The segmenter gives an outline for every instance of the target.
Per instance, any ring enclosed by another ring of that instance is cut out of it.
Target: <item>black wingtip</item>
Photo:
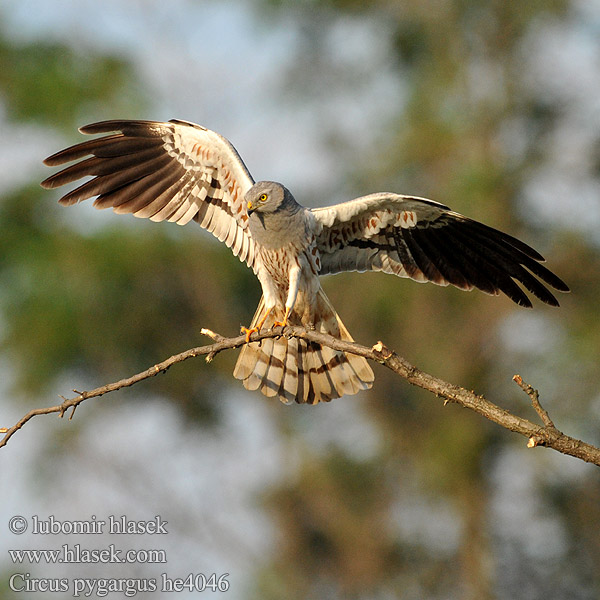
[[[122,131],[120,126],[128,121],[106,120],[104,121],[96,122],[79,127],[78,130],[80,133],[90,135],[100,133],[109,133],[113,132]]]
[[[43,180],[40,184],[40,186],[45,189],[52,189],[56,187],[53,183],[53,177],[51,176]],[[51,166],[50,164],[45,162],[44,160],[44,164],[49,164],[47,165]]]
[[[62,157],[64,151],[59,151],[49,156],[42,161],[44,165],[51,167],[57,166],[63,164],[64,160]],[[43,186],[44,182],[42,182],[43,187],[47,186]]]
[[[126,135],[142,135],[146,137],[162,136],[165,124],[157,121],[143,120],[107,120],[85,125],[79,128],[80,132],[87,135],[120,132]]]
[[[557,290],[563,293],[570,293],[571,291],[567,284],[562,280],[556,276],[555,275],[556,279],[553,283],[553,287]]]

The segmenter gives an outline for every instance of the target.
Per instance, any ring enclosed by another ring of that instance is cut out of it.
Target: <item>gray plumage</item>
[[[377,193],[333,206],[312,210],[302,207],[282,184],[266,181],[255,183],[236,150],[225,138],[201,126],[176,120],[165,123],[149,121],[107,121],[80,128],[86,134],[109,134],[57,152],[44,162],[51,167],[79,160],[41,183],[51,189],[88,176],[94,177],[58,200],[67,206],[97,195],[94,206],[157,221],[167,220],[183,225],[193,220],[212,233],[255,271],[264,293],[248,332],[281,324],[302,325],[347,341],[353,340],[321,288],[319,275],[350,271],[378,270],[422,282],[427,281],[468,290],[476,287],[489,294],[504,293],[519,305],[530,307],[531,302],[519,284],[546,304],[559,305],[547,285],[564,292],[569,290],[565,283],[541,264],[544,257],[518,239],[470,219],[432,200],[389,193]],[[277,396],[284,402],[317,403],[370,388],[375,377],[365,359],[301,340],[280,338],[244,345],[233,373],[250,390],[259,390],[267,396]]]

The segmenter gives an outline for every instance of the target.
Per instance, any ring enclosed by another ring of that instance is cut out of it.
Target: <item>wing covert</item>
[[[195,124],[177,120],[166,122],[142,121],[104,121],[79,128],[83,134],[109,134],[70,147],[47,158],[44,162],[49,166],[56,166],[73,161],[79,161],[44,180],[41,185],[46,188],[55,188],[90,176],[94,177],[61,197],[59,203],[69,205],[97,196],[93,206],[101,209],[110,207],[118,214],[130,213],[137,217],[158,221],[166,220],[183,225],[193,219],[232,249],[233,253],[252,267],[254,260],[254,244],[247,228],[247,214],[243,205],[244,194],[255,183],[235,148],[226,139],[214,132]]]
[[[419,282],[432,282],[443,286],[451,284],[461,289],[470,290],[475,287],[487,293],[496,295],[502,292],[519,305],[530,307],[531,301],[516,282],[520,282],[526,289],[547,304],[557,306],[558,302],[544,283],[562,292],[569,291],[565,283],[540,263],[544,260],[538,252],[516,238],[463,216],[436,202],[427,199],[387,193],[381,193],[359,198],[352,201],[312,211],[317,223],[317,242],[322,264],[321,275],[345,271],[381,271],[412,279]]]

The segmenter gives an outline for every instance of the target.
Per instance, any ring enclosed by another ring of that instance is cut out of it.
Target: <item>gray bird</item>
[[[557,300],[544,284],[567,293],[567,284],[542,265],[543,256],[516,238],[461,215],[436,201],[390,193],[377,193],[332,206],[315,209],[303,208],[283,185],[266,180],[255,183],[242,160],[228,140],[206,128],[180,120],[165,122],[139,121],[105,121],[80,128],[83,134],[109,134],[64,149],[43,161],[50,166],[79,161],[42,181],[43,188],[55,188],[88,176],[94,177],[58,200],[65,206],[96,196],[94,206],[157,221],[169,220],[183,225],[193,219],[229,247],[238,258],[252,268],[261,283],[263,295],[250,327],[244,328],[248,341],[242,348],[233,374],[248,388],[283,401],[315,404],[372,387],[374,374],[364,358],[295,338],[264,339],[261,344],[249,341],[252,332],[277,326],[299,325],[349,341],[353,340],[320,286],[320,276],[345,271],[382,271],[421,282],[428,281],[444,286],[450,284],[467,291],[475,287],[493,296],[502,292],[522,307],[533,306],[519,284],[548,305],[558,306]]]

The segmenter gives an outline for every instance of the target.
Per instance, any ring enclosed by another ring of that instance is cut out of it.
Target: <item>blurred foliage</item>
[[[83,49],[77,51],[64,44],[40,42],[18,45],[0,37],[0,98],[5,105],[7,117],[14,121],[36,122],[65,129],[71,133],[74,126],[81,125],[81,118],[85,117],[86,109],[98,115],[104,113],[103,104],[110,105],[111,110],[123,115],[142,110],[141,97],[136,89],[135,78],[129,65],[121,58],[114,56],[99,56]]]
[[[207,244],[204,236],[168,236],[166,229],[151,223],[140,223],[140,230],[115,224],[91,236],[79,234],[58,221],[56,207],[47,207],[48,195],[37,186],[22,190],[4,199],[0,209],[0,275],[6,285],[1,296],[4,317],[9,324],[2,346],[15,365],[16,383],[21,393],[34,396],[46,391],[66,371],[80,372],[74,380],[92,377],[98,384],[133,374],[185,348],[208,343],[199,333],[204,325],[236,335],[240,318],[244,315],[248,323],[255,307],[244,303],[244,281],[250,278],[244,266],[234,267],[236,259],[220,251],[218,245]],[[206,403],[205,388],[214,396],[219,388],[210,383],[220,365],[233,366],[231,357],[209,368],[199,359],[191,365],[178,366],[179,375],[157,378],[146,388],[190,407],[196,402]],[[218,280],[220,288],[209,285]]]
[[[560,342],[506,368],[498,347],[497,329],[513,308],[508,301],[428,286],[404,285],[379,274],[361,276],[365,287],[353,285],[352,275],[324,282],[328,293],[357,340],[383,339],[419,367],[498,399],[510,388],[510,376],[517,371],[540,373],[540,363],[546,362],[545,378],[538,381],[557,419],[569,423],[569,409],[553,402],[577,394],[578,416],[571,422],[580,424],[597,389],[597,368],[600,328],[593,316],[597,287],[590,286],[589,273],[598,273],[599,250],[568,233],[539,233],[518,208],[517,199],[531,167],[543,160],[544,137],[560,122],[564,107],[527,91],[521,77],[522,42],[532,26],[551,18],[564,18],[569,12],[568,2],[418,2],[386,0],[371,3],[337,0],[318,2],[267,1],[268,5],[302,20],[305,39],[297,43],[302,49],[283,87],[294,88],[298,104],[319,87],[323,73],[335,74],[335,67],[327,68],[327,36],[338,20],[366,18],[381,24],[383,36],[390,32],[393,45],[387,58],[392,61],[408,96],[385,132],[387,144],[361,168],[352,163],[347,173],[357,195],[385,188],[435,198],[468,215],[514,233],[543,249],[554,271],[568,275],[574,296],[561,298],[561,314],[536,305],[537,314],[568,324],[571,334],[568,350]],[[404,386],[388,373],[376,372],[376,385],[368,400],[371,416],[376,420],[385,450],[359,467],[348,462],[341,468],[381,493],[380,501],[361,505],[346,532],[353,538],[341,543],[334,526],[352,507],[352,499],[337,482],[340,464],[333,455],[306,454],[305,474],[272,496],[281,531],[277,558],[260,580],[258,598],[278,598],[288,589],[300,590],[296,597],[496,598],[508,580],[497,571],[503,550],[491,532],[488,515],[492,498],[488,471],[493,458],[507,442],[494,427],[452,406],[442,410],[420,391]],[[456,509],[464,531],[453,558],[437,557],[430,547],[417,548],[385,534],[394,500],[386,477],[376,477],[382,470],[402,477],[405,482],[417,477],[420,497],[437,494]],[[599,592],[599,582],[586,576],[590,556],[597,556],[598,535],[593,534],[585,550],[568,553],[580,587],[563,585],[565,573],[553,560],[540,564],[519,552],[510,562],[515,581],[537,581],[540,596],[591,598]],[[497,141],[502,125],[517,117],[532,133],[519,163],[507,161]],[[571,527],[571,545],[577,547],[586,519]],[[558,511],[566,516],[576,491],[560,488],[568,499]],[[358,575],[348,549],[361,555],[365,573]],[[557,365],[572,377],[552,377]],[[522,397],[512,408],[523,414]],[[324,131],[325,137],[336,141],[335,133]],[[360,477],[361,467],[369,471],[370,477]],[[504,387],[495,385],[501,377],[507,381]],[[330,515],[332,522],[323,523],[323,514]],[[533,571],[544,572],[542,583]]]
[[[385,141],[366,165],[348,165],[348,185],[356,195],[384,189],[429,196],[544,248],[553,269],[574,287],[560,314],[571,336],[531,356],[506,364],[497,329],[515,309],[509,300],[404,282],[382,274],[342,275],[324,280],[325,289],[354,337],[365,345],[381,338],[418,366],[452,382],[477,390],[533,419],[525,399],[507,383],[515,369],[527,368],[549,378],[530,382],[552,399],[552,415],[573,426],[584,421],[596,388],[600,327],[595,317],[598,290],[589,285],[589,273],[600,272],[599,250],[574,234],[538,231],[515,204],[530,167],[544,158],[539,143],[560,118],[562,107],[522,90],[519,61],[522,38],[538,20],[567,14],[567,0],[516,2],[381,0],[375,2],[266,0],[259,5],[273,25],[278,15],[291,15],[303,23],[296,60],[281,83],[282,95],[302,104],[315,88],[327,93],[325,40],[337,19],[377,18],[391,31],[388,59],[407,91],[406,101],[386,127]],[[571,487],[562,480],[544,496],[568,530],[567,548],[560,557],[571,568],[571,595],[553,595],[564,573],[553,561],[511,552],[491,524],[494,461],[508,448],[524,443],[466,411],[448,406],[377,368],[375,388],[361,397],[380,444],[374,453],[361,459],[337,447],[313,450],[303,438],[301,414],[314,425],[327,408],[281,407],[278,417],[282,437],[301,449],[298,469],[262,497],[277,527],[276,549],[257,572],[256,598],[501,598],[506,581],[536,581],[537,597],[592,598],[599,585],[589,566],[600,553],[600,529],[589,524],[598,517],[598,484],[589,478]],[[28,399],[67,379],[73,387],[105,384],[143,369],[175,353],[207,342],[198,334],[202,326],[230,335],[250,321],[259,297],[259,282],[225,248],[194,229],[117,217],[92,233],[67,220],[51,195],[34,184],[2,198],[0,207],[0,299],[3,350],[14,370],[15,392]],[[18,44],[0,38],[0,94],[10,120],[37,121],[70,132],[83,115],[138,116],[144,103],[132,66],[123,59],[50,43]],[[190,426],[206,426],[219,416],[215,399],[231,390],[234,353],[225,353],[207,367],[202,360],[189,361],[135,389],[179,404]],[[496,142],[500,126],[516,116],[534,132],[518,165],[505,160]],[[410,504],[425,507],[417,530],[434,528],[429,541],[397,531],[397,517]],[[478,84],[474,65],[492,74],[493,83]],[[457,533],[449,551],[439,538],[454,527]],[[538,304],[534,310],[551,322],[558,313]],[[86,215],[90,205],[67,209]],[[324,128],[324,139],[339,139]],[[256,394],[253,402],[268,402]]]

